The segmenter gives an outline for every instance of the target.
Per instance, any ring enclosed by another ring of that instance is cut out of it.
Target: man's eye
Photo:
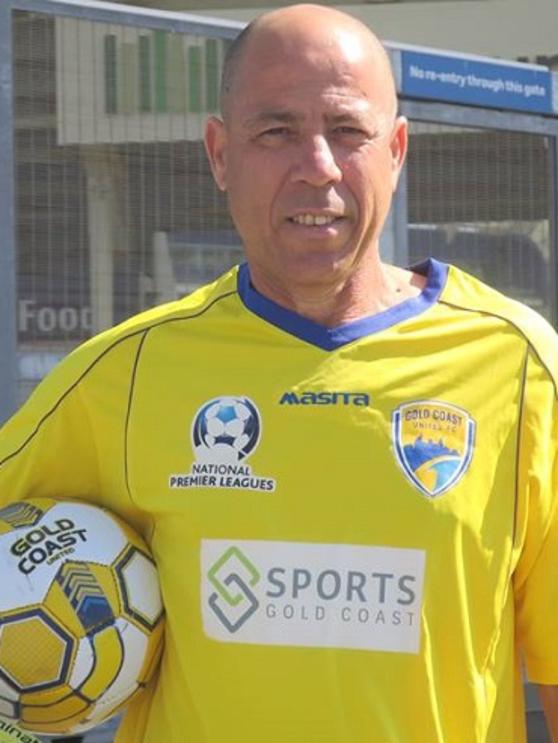
[[[367,133],[363,130],[357,127],[349,126],[340,126],[335,129],[335,132],[341,135],[348,135],[358,137],[368,137]]]
[[[288,136],[290,130],[286,127],[272,127],[265,130],[258,135],[261,137],[271,137],[269,138],[277,137]]]

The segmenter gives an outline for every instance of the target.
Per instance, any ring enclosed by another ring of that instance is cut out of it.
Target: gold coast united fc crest
[[[441,495],[455,485],[467,471],[473,455],[475,439],[475,422],[465,410],[449,403],[433,400],[423,400],[402,404],[394,412],[392,418],[393,441],[396,458],[405,475],[422,493],[431,498]]]

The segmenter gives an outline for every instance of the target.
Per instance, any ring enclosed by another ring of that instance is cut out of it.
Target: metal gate
[[[220,68],[227,44],[238,32],[241,24],[97,3],[51,2],[47,0],[7,1],[0,6],[0,65],[2,69],[0,107],[0,220],[3,234],[0,258],[0,418],[5,419],[58,360],[87,337],[151,305],[171,299],[214,277],[240,258],[240,245],[227,213],[224,197],[216,189],[205,157],[202,138],[205,116],[217,111]]]
[[[493,112],[456,106],[403,101],[402,110],[411,121],[411,140],[406,182],[408,255],[410,263],[428,255],[459,265],[503,292],[531,306],[554,323],[557,319],[556,290],[556,166],[557,120],[512,113],[495,116]]]

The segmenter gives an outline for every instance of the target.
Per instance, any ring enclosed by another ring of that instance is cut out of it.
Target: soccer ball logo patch
[[[189,471],[169,474],[168,484],[171,489],[217,489],[274,492],[276,484],[274,478],[256,474],[246,461],[254,452],[260,443],[262,436],[262,418],[256,404],[246,396],[220,396],[204,402],[194,414],[191,427],[191,441],[194,457]]]
[[[247,397],[224,397],[211,400],[200,409],[194,420],[192,431],[192,441],[197,461],[208,461],[229,464],[238,463],[246,459],[256,447],[259,441],[261,429],[261,422],[256,406]]]

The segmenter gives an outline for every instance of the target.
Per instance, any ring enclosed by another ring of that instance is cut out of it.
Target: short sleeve
[[[134,368],[141,344],[141,334],[134,334],[108,343],[105,337],[99,336],[63,360],[38,387],[26,403],[0,431],[0,506],[28,497],[70,498],[89,501],[117,513],[145,536],[152,528],[149,518],[140,510],[131,496],[126,477],[126,430]]]
[[[526,368],[520,426],[517,484],[517,526],[516,541],[519,545],[519,557],[514,576],[516,616],[516,633],[529,679],[533,682],[547,684],[558,684],[558,405],[555,369],[549,369],[532,350]]]
[[[41,384],[22,407],[5,425],[0,431],[0,507],[8,503],[28,497],[72,497],[93,498],[98,489],[98,475],[96,454],[88,412],[82,398],[80,385],[67,380],[63,361],[62,367],[53,371]]]

